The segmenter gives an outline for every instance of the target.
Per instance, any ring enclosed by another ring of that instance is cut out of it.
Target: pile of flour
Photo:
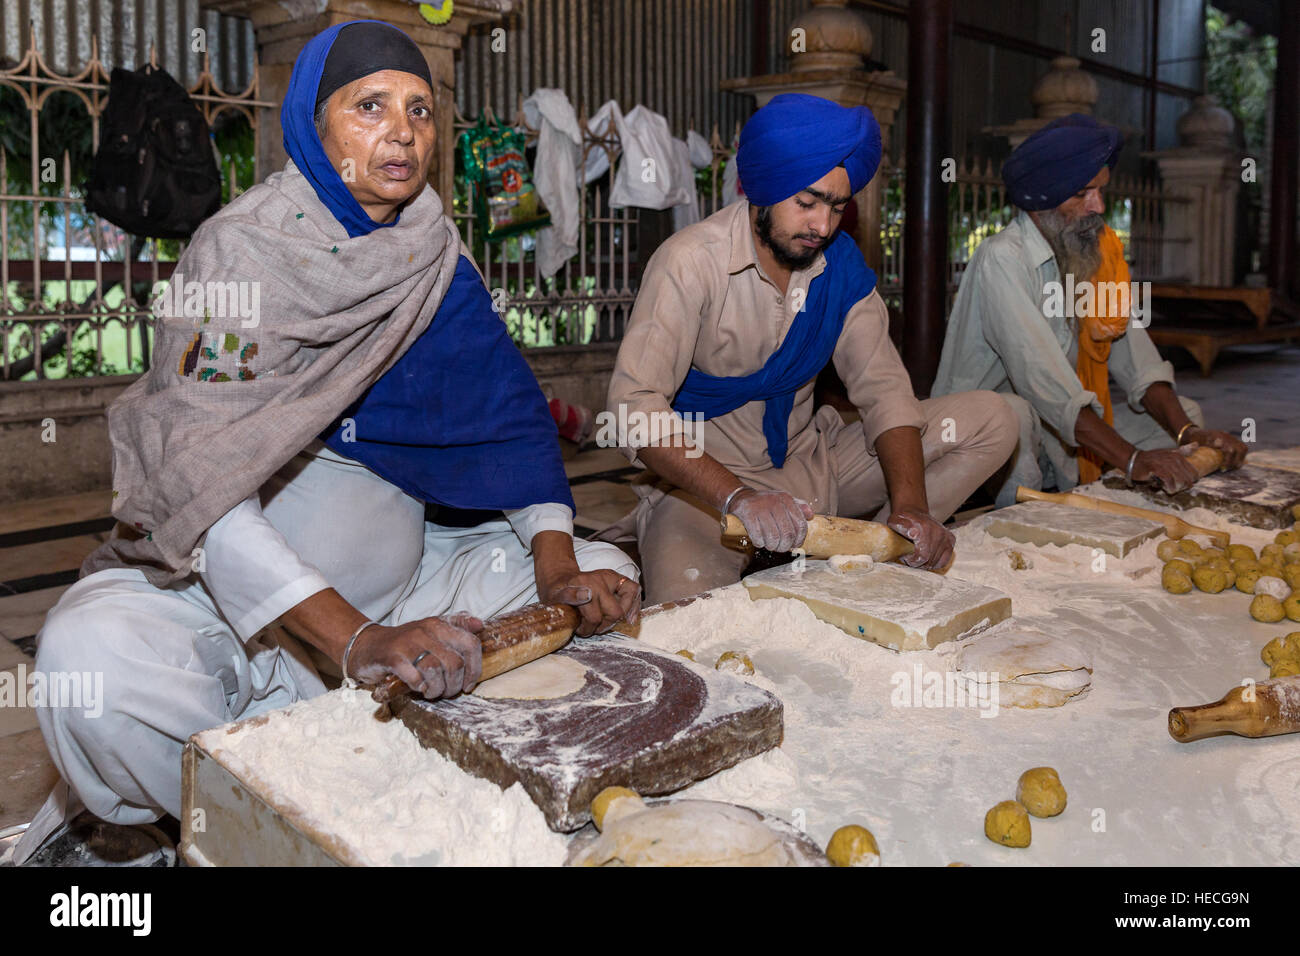
[[[369,865],[552,866],[564,863],[569,838],[549,830],[541,813],[518,784],[505,791],[487,780],[471,776],[433,750],[425,750],[402,722],[375,720],[376,705],[365,691],[341,689],[272,713],[267,721],[209,739],[225,764],[246,780],[255,780],[278,805],[297,812],[318,829],[341,840]]]

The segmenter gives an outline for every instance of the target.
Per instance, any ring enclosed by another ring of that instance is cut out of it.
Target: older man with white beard
[[[1096,479],[1107,465],[1122,469],[1133,481],[1157,481],[1170,493],[1190,487],[1198,475],[1175,447],[1195,442],[1222,450],[1226,467],[1237,467],[1247,454],[1244,444],[1232,435],[1204,428],[1199,406],[1174,392],[1172,366],[1160,358],[1143,325],[1132,322],[1132,297],[1107,293],[1131,288],[1121,242],[1104,220],[1102,194],[1123,143],[1119,131],[1080,113],[1054,120],[1019,145],[1001,170],[1009,198],[1021,211],[1012,224],[980,243],[964,273],[949,323],[932,396],[985,388],[1001,393],[1020,420],[1019,447],[1007,471],[997,478],[997,505],[1014,504],[1017,486],[1070,488]],[[1108,383],[1112,376],[1124,391],[1128,406],[1112,407]]]

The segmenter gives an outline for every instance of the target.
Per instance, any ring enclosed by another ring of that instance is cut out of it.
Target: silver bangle
[[[353,632],[348,641],[342,656],[342,673],[344,681],[349,680],[348,665],[349,657],[355,643],[364,629],[370,626],[376,625],[377,622],[369,620],[364,622]]]
[[[724,501],[720,514],[720,519],[725,528],[725,519],[729,512],[730,505],[737,494],[748,488],[743,483],[728,495]]]
[[[1134,483],[1132,475],[1133,468],[1140,450],[1135,448],[1127,464],[1125,471],[1126,482],[1128,487],[1132,487]]]

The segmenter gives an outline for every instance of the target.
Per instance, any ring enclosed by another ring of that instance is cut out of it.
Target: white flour
[[[990,537],[979,520],[957,530],[957,560],[948,575],[999,589],[1011,595],[1016,622],[1073,639],[1096,661],[1091,693],[1063,707],[1028,711],[1002,708],[995,719],[982,719],[977,708],[893,706],[900,675],[944,669],[947,648],[900,654],[848,636],[791,599],[750,602],[740,586],[644,620],[641,639],[662,648],[691,650],[706,665],[727,649],[750,655],[757,672],[750,680],[780,695],[786,708],[784,745],[684,790],[683,796],[743,803],[802,825],[823,846],[837,827],[856,822],[874,831],[885,864],[1012,863],[1116,865],[1214,863],[1300,863],[1300,756],[1293,738],[1225,739],[1185,745],[1172,741],[1165,726],[1169,706],[1215,701],[1244,676],[1267,677],[1258,650],[1277,630],[1250,622],[1247,594],[1170,596],[1160,588],[1155,538],[1120,559],[1076,545],[1035,547]],[[1012,798],[1019,773],[1042,764],[1057,767],[1070,794],[1070,808],[1058,819],[1034,823],[1033,845],[1025,851],[996,846],[982,836],[983,813],[997,801]],[[1233,541],[1261,547],[1274,533],[1234,526],[1200,509],[1180,515],[1187,521],[1231,532]],[[1011,570],[1012,548],[1030,560],[1034,570]]]
[[[540,812],[517,783],[505,792],[489,781],[471,776],[434,751],[423,749],[406,726],[395,719],[384,723],[372,717],[377,707],[366,692],[341,689],[271,714],[267,721],[232,734],[214,730],[204,736],[228,766],[246,779],[258,778],[278,805],[291,807],[321,830],[340,839],[370,865],[560,865],[567,851],[568,838],[549,830]]]
[[[979,520],[957,530],[957,560],[949,576],[997,588],[1011,596],[1015,621],[1075,640],[1094,658],[1091,693],[1060,708],[1028,711],[1002,708],[994,719],[982,719],[979,708],[896,706],[900,678],[946,669],[949,647],[900,654],[855,638],[818,620],[801,602],[785,599],[751,601],[741,585],[719,590],[710,598],[644,618],[641,640],[669,651],[688,649],[707,667],[726,650],[749,655],[757,671],[748,680],[781,696],[785,710],[784,745],[683,790],[680,795],[743,804],[791,820],[824,847],[834,829],[853,822],[873,830],[885,864],[941,865],[958,859],[974,864],[1183,865],[1300,864],[1300,753],[1296,737],[1228,738],[1179,745],[1167,735],[1168,708],[1217,700],[1243,677],[1266,678],[1258,651],[1268,640],[1296,627],[1258,625],[1245,612],[1251,597],[1241,593],[1169,595],[1160,588],[1156,538],[1120,560],[1076,545],[1035,547],[990,537]],[[365,694],[343,690],[275,714],[267,724],[213,740],[231,764],[259,773],[276,795],[378,863],[557,864],[564,856],[569,838],[549,832],[540,813],[517,785],[505,793],[419,746],[404,725],[372,720],[373,705]],[[1033,822],[1033,844],[1023,851],[994,845],[982,835],[982,819],[989,806],[1013,796],[1018,775],[1033,766],[1054,766],[1069,792],[1069,807],[1059,818]],[[1232,531],[1233,541],[1261,547],[1274,533],[1236,527],[1201,509],[1179,514],[1189,522]],[[1086,492],[1146,506],[1135,494],[1090,486]],[[1032,570],[1012,570],[1008,552],[1014,548],[1032,563]]]

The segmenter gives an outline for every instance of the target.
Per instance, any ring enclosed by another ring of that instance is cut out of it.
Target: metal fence
[[[620,340],[639,287],[641,254],[638,243],[641,210],[609,206],[610,182],[623,150],[612,124],[606,134],[593,133],[584,117],[578,117],[583,140],[580,169],[586,167],[588,156],[595,150],[604,150],[610,171],[579,190],[579,250],[552,277],[542,277],[535,253],[537,235],[529,233],[499,241],[484,240],[465,177],[457,173],[453,217],[495,297],[503,304],[502,313],[515,342],[524,348],[588,344]],[[722,173],[730,153],[715,126],[710,141],[712,160],[709,169],[697,171],[696,193],[702,219],[723,206]],[[524,133],[529,146],[535,143],[538,131],[527,125],[520,111],[510,125]],[[454,130],[458,135],[475,125],[457,110]],[[490,107],[481,114],[491,124],[499,121]]]
[[[6,150],[0,153],[0,380],[132,373],[148,366],[151,329],[150,297],[158,282],[169,278],[185,243],[133,237],[87,211],[82,186],[90,159],[99,145],[100,123],[109,87],[109,74],[93,37],[89,59],[74,73],[59,73],[45,61],[33,27],[26,52],[17,66],[0,70],[0,93],[6,97],[6,116],[27,111],[26,130],[15,124],[6,131]],[[247,89],[234,93],[223,90],[214,78],[205,52],[199,77],[188,91],[211,127],[233,128],[245,123],[242,146],[221,159],[227,201],[261,178],[255,164],[258,108],[275,105],[259,99],[256,67]],[[9,168],[7,153],[28,155],[27,175]],[[150,63],[158,65],[157,51],[150,49]]]

